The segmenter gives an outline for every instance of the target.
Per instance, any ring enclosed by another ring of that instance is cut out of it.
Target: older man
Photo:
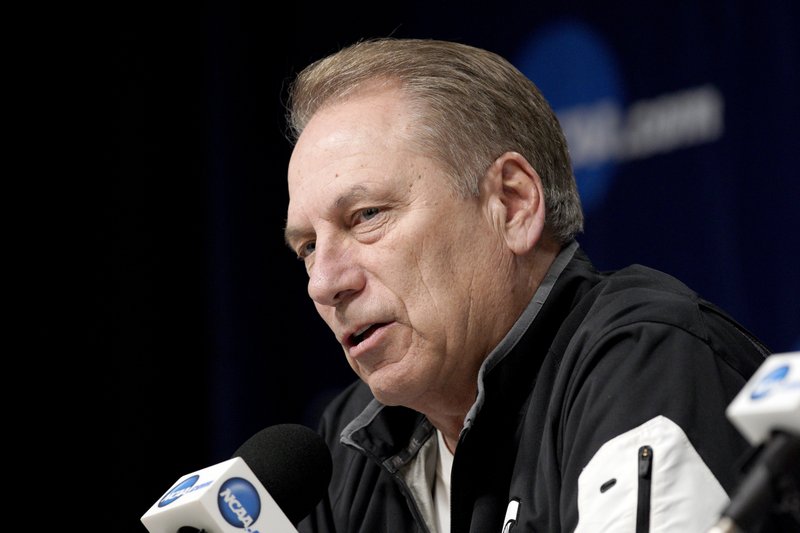
[[[300,526],[301,531],[351,533],[400,532],[611,531],[699,531],[714,523],[737,479],[734,464],[748,446],[724,418],[724,409],[768,352],[739,325],[670,276],[639,266],[605,274],[597,273],[574,239],[584,224],[565,142],[555,117],[536,87],[508,62],[484,50],[440,41],[383,39],[355,44],[306,68],[292,86],[290,120],[297,139],[287,175],[290,195],[285,240],[304,262],[309,276],[308,292],[360,379],[329,406],[320,427],[334,455],[333,479],[326,498]]]

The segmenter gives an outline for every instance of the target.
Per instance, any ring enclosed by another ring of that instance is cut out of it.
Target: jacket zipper
[[[652,471],[653,451],[650,446],[646,445],[639,448],[638,453],[638,495],[636,527],[636,533],[649,533],[650,529],[651,493]]]
[[[413,518],[421,533],[430,533],[426,523],[423,518],[416,501],[407,485],[401,476],[400,476],[395,473],[391,475],[399,486],[400,490],[404,497]]]

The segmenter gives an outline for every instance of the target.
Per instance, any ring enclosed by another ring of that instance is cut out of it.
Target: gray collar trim
[[[578,243],[574,240],[561,250],[551,266],[542,282],[534,294],[530,302],[517,321],[506,335],[484,361],[479,371],[478,380],[478,391],[476,400],[466,416],[462,432],[470,427],[477,414],[480,410],[485,400],[485,390],[484,379],[486,374],[490,371],[511,351],[531,325],[550,293],[556,281],[573,257],[578,248]]]
[[[347,425],[340,434],[340,441],[344,444],[352,446],[360,449],[361,448],[352,438],[353,433],[370,424],[382,409],[384,406],[374,398],[362,412]]]

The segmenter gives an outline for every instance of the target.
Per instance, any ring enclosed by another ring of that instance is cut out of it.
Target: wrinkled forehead
[[[301,135],[292,153],[288,170],[289,183],[311,176],[329,167],[334,168],[349,160],[357,158],[366,159],[372,155],[390,157],[397,144],[392,117],[385,109],[383,102],[374,102],[374,107],[368,107],[371,102],[349,103],[324,109],[315,115]]]
[[[416,148],[410,141],[413,137],[414,123],[407,100],[399,89],[361,93],[318,110],[305,127],[296,144],[291,156],[288,175],[290,190],[295,182],[321,172],[336,172],[336,167],[357,161],[359,165],[377,164],[381,160],[386,165],[392,164],[397,157]]]
[[[402,95],[393,90],[361,95],[321,109],[313,116],[300,136],[292,154],[288,170],[289,204],[287,223],[291,223],[304,212],[311,211],[315,212],[338,196],[360,184],[366,184],[371,188],[379,182],[389,180],[399,181],[415,166],[426,165],[429,160],[412,141],[414,124]]]

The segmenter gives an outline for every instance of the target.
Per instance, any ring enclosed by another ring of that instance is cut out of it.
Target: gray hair
[[[583,229],[583,215],[564,136],[554,113],[536,86],[507,60],[491,52],[459,43],[431,40],[383,38],[358,42],[310,65],[299,74],[289,88],[288,122],[291,140],[295,142],[312,116],[322,108],[344,100],[361,90],[377,87],[400,87],[409,97],[417,124],[412,141],[442,164],[452,177],[455,190],[463,196],[478,195],[481,178],[496,159],[505,152],[514,151],[525,157],[539,174],[543,182],[546,210],[546,225],[553,238],[564,245]]]

